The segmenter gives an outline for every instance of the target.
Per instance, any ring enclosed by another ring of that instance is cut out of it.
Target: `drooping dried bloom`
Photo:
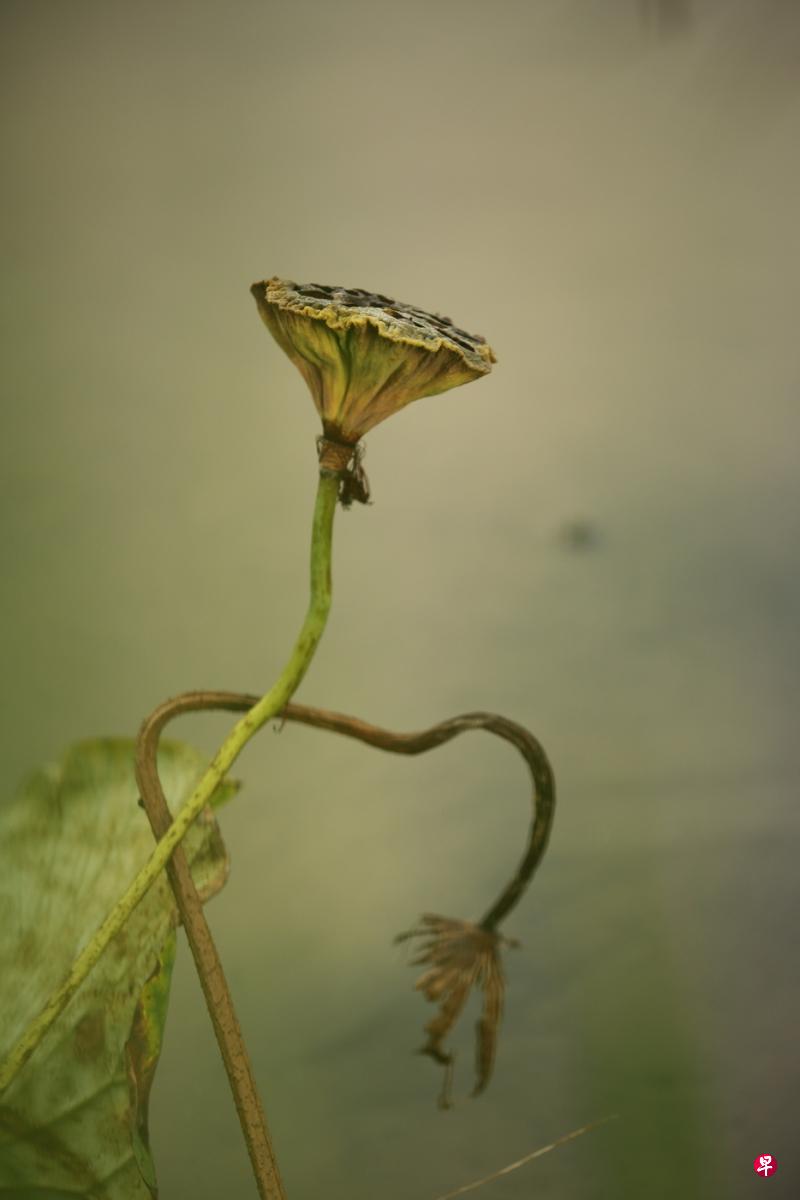
[[[516,946],[516,942],[469,922],[424,913],[419,926],[397,936],[397,942],[416,937],[424,939],[420,952],[412,961],[412,965],[428,965],[428,969],[417,979],[415,986],[427,1000],[439,1004],[439,1013],[424,1027],[428,1038],[422,1050],[448,1069],[439,1105],[449,1107],[449,1086],[453,1057],[444,1048],[444,1041],[456,1022],[474,985],[484,992],[483,1012],[476,1029],[476,1083],[472,1095],[476,1096],[485,1089],[491,1076],[495,1057],[497,1034],[502,1013],[505,983],[499,952],[501,944]]]
[[[483,338],[469,334],[454,325],[449,319],[362,289],[347,289],[314,284],[304,285],[274,278],[254,284],[251,289],[265,324],[306,380],[323,423],[326,438],[353,444],[371,428],[414,400],[442,392],[488,373],[496,357]]]

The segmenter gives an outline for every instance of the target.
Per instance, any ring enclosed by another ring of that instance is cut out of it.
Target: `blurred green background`
[[[304,610],[317,419],[300,377],[263,330],[247,287],[267,275],[371,288],[441,312],[491,340],[500,361],[489,379],[416,404],[369,435],[367,462],[376,504],[337,518],[334,608],[327,635],[299,697],[404,730],[476,708],[495,709],[532,727],[551,752],[561,791],[555,834],[539,878],[506,927],[524,946],[508,958],[509,992],[495,1078],[486,1095],[472,1103],[472,1013],[459,1029],[455,1111],[436,1111],[437,1069],[412,1054],[430,1014],[392,937],[424,910],[477,917],[517,862],[528,819],[525,772],[508,749],[481,735],[409,763],[305,729],[266,730],[238,764],[247,787],[222,818],[234,870],[209,911],[252,1049],[290,1200],[429,1200],[586,1122],[616,1111],[620,1120],[475,1193],[488,1200],[748,1197],[758,1153],[779,1159],[772,1195],[797,1196],[796,944],[799,440],[798,371],[800,8],[790,0],[541,0],[360,2],[2,0],[3,165],[3,752],[7,785],[78,737],[130,733],[163,697],[195,686],[264,690],[282,665]],[[151,1117],[164,1200],[255,1194],[199,991],[183,945]],[[211,752],[228,721],[210,717],[174,727]]]

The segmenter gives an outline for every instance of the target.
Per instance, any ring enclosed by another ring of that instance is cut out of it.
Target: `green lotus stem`
[[[25,1031],[8,1057],[0,1066],[0,1094],[7,1089],[98,961],[109,943],[124,926],[133,911],[162,872],[174,851],[203,809],[246,744],[264,724],[283,709],[304,677],[324,630],[331,603],[331,550],[333,522],[340,484],[340,472],[321,468],[312,527],[310,598],[307,614],[287,665],[274,685],[234,726],[189,799],[181,808],[168,832],[158,843],[147,862],[74,962],[69,973]]]

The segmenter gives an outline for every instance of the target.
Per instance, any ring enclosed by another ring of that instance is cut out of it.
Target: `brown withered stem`
[[[399,936],[398,941],[419,935],[427,940],[415,962],[429,966],[416,985],[428,999],[440,1004],[440,1012],[426,1027],[428,1041],[422,1050],[446,1066],[445,1086],[439,1103],[446,1108],[453,1060],[441,1044],[461,1011],[471,988],[477,984],[485,993],[484,1013],[478,1024],[476,1094],[484,1089],[491,1075],[503,996],[503,976],[498,954],[500,943],[516,945],[497,934],[497,925],[519,901],[545,851],[554,815],[555,793],[553,774],[543,748],[525,728],[492,713],[473,713],[451,719],[422,732],[397,734],[343,714],[291,703],[282,710],[282,719],[344,734],[393,753],[415,755],[440,746],[467,730],[484,729],[511,742],[524,757],[532,779],[534,812],[526,851],[509,884],[477,925],[427,914],[419,927]],[[261,1195],[271,1200],[283,1200],[283,1191],[265,1119],[230,992],[185,856],[179,845],[170,864],[170,880],[192,952],[229,1079]],[[158,741],[166,724],[177,716],[201,710],[248,711],[260,699],[256,696],[222,691],[187,692],[162,704],[144,721],[136,747],[136,772],[142,798],[156,837],[162,836],[172,818],[157,774]]]
[[[286,1200],[264,1112],[227,981],[183,848],[179,843],[167,865],[167,873],[193,957],[227,1075],[260,1197],[264,1200]],[[233,711],[252,708],[260,697],[247,697],[247,704],[227,703],[215,693],[196,692],[165,701],[144,721],[138,736],[135,757],[135,772],[141,797],[156,841],[164,836],[173,820],[158,774],[157,758],[160,736],[168,722],[183,714],[212,708]]]
[[[552,826],[555,808],[555,779],[543,747],[526,728],[497,714],[478,712],[459,716],[417,733],[395,734],[357,719],[291,704],[282,713],[288,719],[346,734],[385,750],[408,755],[423,753],[469,730],[483,729],[510,742],[524,758],[531,778],[533,813],[526,850],[512,878],[477,924],[426,913],[418,926],[398,936],[397,942],[416,937],[424,939],[419,955],[411,962],[428,967],[415,985],[429,1001],[439,1004],[439,1013],[424,1027],[428,1039],[420,1050],[446,1068],[438,1106],[449,1108],[454,1056],[444,1049],[444,1041],[454,1025],[475,985],[484,992],[484,1008],[476,1029],[476,1082],[472,1096],[482,1093],[491,1078],[504,996],[504,979],[499,951],[502,944],[517,945],[497,933],[499,923],[512,911],[528,886],[545,851]]]

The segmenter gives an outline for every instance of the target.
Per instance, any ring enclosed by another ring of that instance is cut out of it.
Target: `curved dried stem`
[[[555,788],[552,770],[541,744],[522,726],[491,713],[469,713],[415,733],[394,733],[344,714],[290,703],[280,713],[282,719],[343,734],[390,752],[413,755],[438,747],[467,730],[484,729],[512,743],[524,757],[532,777],[534,813],[525,854],[506,887],[478,924],[425,914],[420,926],[398,936],[397,941],[419,936],[427,939],[414,963],[430,967],[415,984],[429,1000],[440,1003],[440,1013],[425,1026],[428,1039],[422,1051],[447,1068],[439,1106],[449,1107],[449,1089],[453,1059],[442,1044],[460,1014],[472,987],[477,984],[484,991],[484,1010],[477,1028],[477,1080],[473,1096],[484,1090],[492,1072],[505,983],[499,956],[499,946],[517,944],[498,935],[497,924],[519,902],[546,848],[554,816]],[[252,1158],[256,1146],[266,1158],[269,1139],[252,1076],[252,1072],[219,959],[200,904],[192,898],[193,885],[189,873],[178,866],[176,854],[171,878],[240,1114]],[[252,695],[218,691],[186,693],[162,704],[143,725],[137,750],[137,775],[154,831],[161,837],[171,818],[157,775],[157,751],[160,734],[170,720],[185,713],[204,710],[249,711],[259,699]]]

